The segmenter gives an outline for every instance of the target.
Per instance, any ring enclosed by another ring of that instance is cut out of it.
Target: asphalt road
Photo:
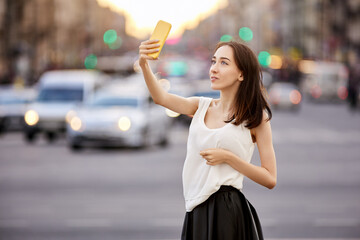
[[[0,137],[0,239],[22,240],[27,239],[41,240],[56,239],[86,240],[105,239],[138,240],[147,239],[152,240],[179,239],[185,210],[182,192],[181,178],[182,166],[186,152],[187,128],[177,125],[171,130],[171,143],[168,148],[152,147],[145,149],[87,149],[78,153],[71,152],[67,147],[64,139],[48,145],[42,138],[35,145],[29,145],[24,142],[20,133],[11,133]],[[269,190],[246,179],[244,185],[244,193],[257,210],[262,223],[265,239],[360,239],[360,113],[351,114],[344,104],[313,104],[305,103],[299,113],[275,111],[272,123],[273,135],[278,167],[278,183],[274,190]],[[259,157],[255,153],[253,163],[259,165]]]

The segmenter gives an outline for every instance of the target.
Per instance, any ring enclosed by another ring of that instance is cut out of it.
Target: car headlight
[[[65,118],[67,123],[70,123],[72,119],[72,118],[76,116],[76,112],[74,110],[70,110],[66,115],[66,117]]]
[[[25,113],[24,118],[25,122],[30,126],[32,126],[37,124],[39,120],[39,116],[37,112],[33,110],[29,110]]]
[[[80,131],[83,125],[81,119],[79,117],[75,116],[70,120],[70,127],[75,131]]]
[[[131,125],[131,121],[128,117],[125,116],[121,117],[118,121],[118,126],[120,130],[124,131],[128,131],[130,129]]]

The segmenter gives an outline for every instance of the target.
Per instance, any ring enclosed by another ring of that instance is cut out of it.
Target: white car
[[[39,80],[38,89],[39,94],[34,102],[29,105],[24,117],[26,122],[24,130],[25,138],[28,142],[33,142],[38,134],[42,132],[46,135],[48,141],[53,141],[59,133],[64,133],[66,128],[65,119],[68,112],[76,106],[90,100],[95,92],[105,81],[105,77],[100,72],[89,70],[59,70],[57,71],[50,71],[43,74]]]
[[[270,86],[268,91],[269,97],[269,101],[272,107],[276,109],[283,109],[298,110],[300,109],[300,105],[302,101],[302,96],[299,90],[295,84],[287,82],[276,82],[271,85]]]
[[[23,130],[25,122],[24,121],[24,115],[28,104],[34,99],[36,95],[36,90],[29,88],[10,88],[6,89],[1,89],[0,92],[0,133],[8,131],[19,130]]]
[[[347,89],[348,73],[346,66],[342,63],[336,62],[312,61],[308,60],[304,60],[300,62],[300,68],[304,74],[304,78],[302,84],[302,88],[309,98],[314,101],[342,101],[346,100],[348,93]]]
[[[164,108],[153,103],[147,91],[141,85],[137,84],[130,87],[125,84],[113,84],[99,91],[96,95],[93,101],[69,113],[67,128],[67,137],[70,148],[74,150],[87,146],[102,145],[113,146],[143,147],[148,145],[157,144],[164,146],[168,143],[168,133],[171,122],[171,118],[166,115]]]

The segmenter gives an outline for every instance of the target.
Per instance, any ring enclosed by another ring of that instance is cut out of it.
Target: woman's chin
[[[211,83],[211,86],[210,86],[212,90],[221,90],[221,89],[217,84]]]

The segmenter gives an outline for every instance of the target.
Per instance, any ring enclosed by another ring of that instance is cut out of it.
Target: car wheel
[[[74,151],[79,151],[84,148],[83,147],[79,142],[75,143],[72,143],[70,146],[71,150]]]
[[[0,135],[5,132],[5,127],[3,126],[4,125],[0,123]]]
[[[50,143],[51,143],[55,141],[57,136],[56,137],[56,133],[52,132],[46,132],[46,138],[49,144]]]
[[[29,132],[25,134],[25,139],[27,143],[34,143],[34,142],[36,139],[36,134],[32,132]]]
[[[169,142],[166,136],[164,136],[164,138],[160,141],[159,145],[162,147],[164,147],[168,146]]]

